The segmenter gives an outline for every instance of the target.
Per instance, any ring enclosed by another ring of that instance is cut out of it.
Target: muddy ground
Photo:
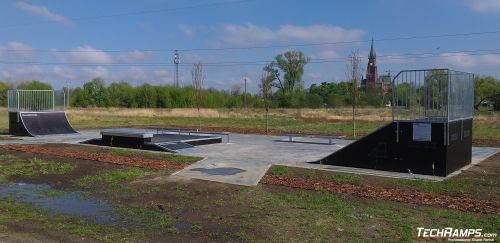
[[[92,157],[67,158],[63,155],[71,151],[81,154],[98,152],[107,156],[114,157],[118,161],[124,157],[162,160],[159,154],[113,152],[90,146],[63,145],[42,145],[40,151],[52,151],[63,146],[65,152],[58,155],[53,153],[36,153],[36,147],[30,147],[32,153],[4,148],[0,148],[0,154],[8,154],[14,157],[7,159],[0,159],[0,165],[29,159],[35,157],[44,160],[52,160],[74,165],[74,170],[64,174],[47,174],[31,176],[17,175],[8,177],[9,182],[47,184],[58,190],[67,191],[84,191],[95,197],[126,209],[139,208],[149,210],[161,215],[167,215],[175,223],[181,223],[187,226],[172,231],[160,232],[144,230],[143,234],[132,233],[132,241],[151,241],[155,242],[178,241],[190,242],[195,241],[209,242],[296,241],[351,241],[363,239],[370,239],[378,241],[401,241],[414,240],[416,232],[415,227],[419,225],[438,226],[463,226],[464,221],[469,226],[479,226],[489,229],[498,229],[500,225],[500,217],[494,214],[465,212],[441,207],[427,206],[381,200],[377,198],[367,198],[345,193],[320,192],[295,188],[284,185],[261,184],[256,187],[248,187],[196,180],[173,181],[167,176],[174,172],[175,168],[163,169],[158,167],[150,168],[141,168],[142,174],[135,178],[118,182],[102,181],[84,185],[77,183],[79,179],[102,175],[108,172],[125,171],[130,169],[131,164],[107,163]],[[30,220],[12,222],[4,221],[0,218],[0,241],[33,241],[34,239],[45,242],[93,242],[92,234],[84,232],[79,235],[52,228],[34,224]],[[461,174],[460,179],[480,185],[481,190],[465,195],[477,198],[480,193],[489,193],[486,199],[491,200],[498,198],[498,186],[500,154]],[[394,181],[384,182],[381,178],[340,176],[330,172],[321,172],[317,175],[311,175],[311,171],[296,169],[285,175],[310,180],[321,180],[334,175],[341,183],[352,185],[367,183],[380,188],[399,188]],[[459,185],[452,184],[447,195],[462,195],[460,190],[454,191]],[[426,188],[417,188],[407,185],[402,189],[426,191]],[[145,217],[145,222],[155,225],[154,218]],[[109,237],[110,241],[122,241],[118,236]],[[439,193],[442,191],[432,191],[428,193]]]

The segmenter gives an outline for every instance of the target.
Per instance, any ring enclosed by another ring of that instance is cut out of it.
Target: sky
[[[175,75],[174,50],[180,50],[179,80],[182,85],[190,85],[192,64],[196,62],[203,62],[205,81],[204,86],[227,90],[236,85],[243,87],[243,80],[247,78],[248,92],[256,92],[264,65],[272,61],[275,56],[288,50],[303,51],[312,60],[306,65],[303,79],[307,88],[313,83],[339,82],[345,79],[348,56],[357,51],[361,57],[362,68],[366,67],[371,40],[374,40],[379,74],[395,73],[407,69],[447,68],[500,78],[500,0],[335,0],[153,0],[129,1],[117,0],[22,0],[1,0],[0,8],[0,80],[16,83],[34,79],[50,83],[55,88],[66,86],[76,87],[98,76],[107,83],[125,81],[133,84],[172,85]]]

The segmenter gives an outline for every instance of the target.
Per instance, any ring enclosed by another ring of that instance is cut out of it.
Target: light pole
[[[244,106],[246,110],[247,108],[247,99],[246,95],[247,91],[247,78],[245,75],[244,80]]]
[[[174,63],[176,67],[175,76],[174,86],[178,88],[179,86],[178,68],[178,66],[180,62],[180,58],[178,52],[178,50],[175,50],[174,55]]]
[[[65,108],[69,109],[70,105],[70,92],[69,85],[70,81],[66,81],[66,85],[67,99],[67,107]]]

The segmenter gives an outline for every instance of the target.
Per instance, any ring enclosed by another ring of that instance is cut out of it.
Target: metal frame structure
[[[71,125],[66,115],[66,96],[63,90],[56,91],[52,90],[23,90],[15,89],[9,90],[7,95],[8,105],[9,129],[10,134],[21,136],[32,136],[58,134],[73,134],[78,133]]]
[[[23,90],[16,89],[8,91],[8,112],[32,112],[55,111],[61,111],[66,109],[66,96],[63,90],[56,91],[52,90]]]
[[[457,170],[471,163],[472,149],[473,108],[474,90],[474,75],[469,73],[455,71],[447,69],[429,69],[427,70],[407,70],[399,72],[393,79],[392,90],[393,99],[392,106],[393,122],[348,145],[318,161],[322,164],[412,173],[439,176],[447,176]]]
[[[410,120],[422,122],[450,122],[463,119],[471,119],[473,115],[474,83],[474,74],[446,69],[427,69],[425,70],[407,70],[399,72],[393,79],[392,90],[393,97],[392,106],[393,121],[406,121]]]

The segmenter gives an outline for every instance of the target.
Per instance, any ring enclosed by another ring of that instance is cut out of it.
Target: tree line
[[[82,86],[70,90],[70,105],[74,107],[117,107],[140,108],[191,108],[195,107],[210,108],[239,108],[243,107],[256,108],[334,108],[352,105],[353,91],[355,91],[356,106],[366,106],[381,107],[393,100],[391,92],[383,92],[378,89],[367,91],[362,90],[357,87],[354,89],[351,81],[335,82],[324,82],[305,88],[303,79],[304,67],[311,60],[300,51],[288,51],[277,55],[274,60],[263,68],[263,72],[259,86],[259,92],[255,94],[246,93],[241,91],[241,86],[235,85],[227,90],[218,90],[213,88],[203,89],[194,82],[192,86],[180,87],[152,85],[146,83],[139,86],[134,86],[126,82],[114,82],[107,84],[102,78],[95,78]],[[500,110],[500,80],[489,76],[476,76],[475,83],[475,108],[486,106],[492,107],[496,110]],[[14,84],[0,81],[0,106],[6,106],[7,100],[7,90],[14,88],[20,89],[47,90],[53,89],[51,85],[37,80],[32,80]],[[406,87],[396,87],[397,91]],[[203,73],[199,73],[200,77],[203,77]]]

